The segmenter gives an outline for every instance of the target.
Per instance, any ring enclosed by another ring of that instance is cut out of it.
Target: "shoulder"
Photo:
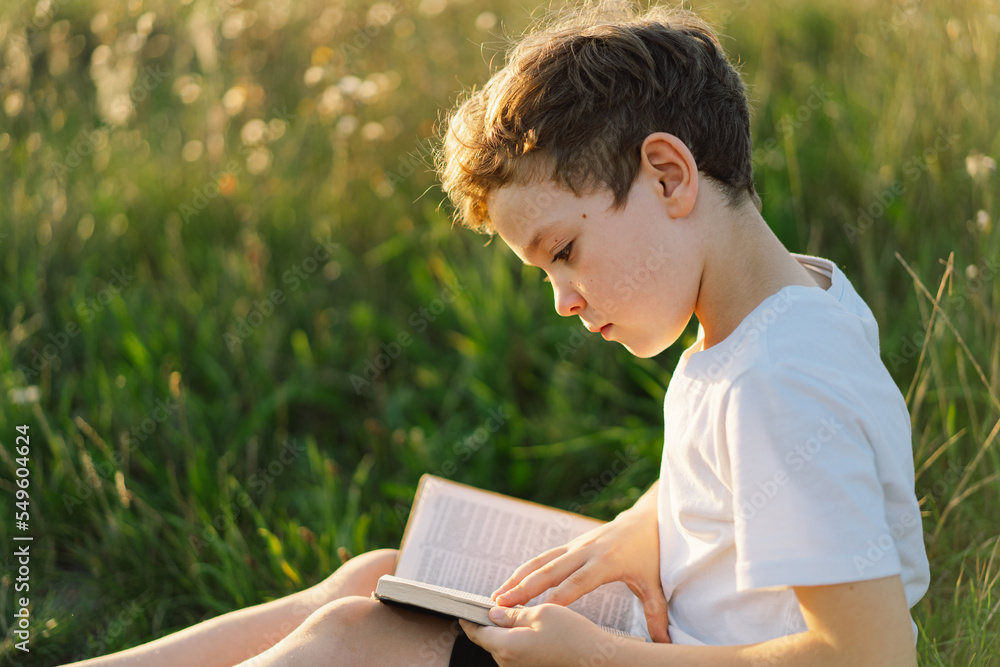
[[[692,378],[714,384],[735,384],[755,378],[787,374],[795,375],[852,372],[871,372],[882,366],[878,351],[876,322],[864,304],[844,304],[827,291],[816,288],[792,286],[783,289],[765,300],[746,317],[729,337],[711,348],[691,355],[684,368],[685,374]]]
[[[804,257],[800,259],[822,264],[832,281],[828,290],[815,287],[789,286],[770,296],[755,308],[725,340],[706,350],[690,354],[680,368],[688,389],[700,397],[713,396],[727,407],[743,406],[773,414],[802,412],[810,402],[814,409],[826,412],[832,408],[858,413],[875,407],[905,419],[905,402],[879,355],[878,326],[871,311],[841,271],[830,261]]]
[[[904,398],[881,359],[878,348],[877,325],[869,309],[846,282],[844,300],[836,299],[837,282],[829,291],[801,287],[787,294],[780,313],[777,300],[771,305],[776,314],[759,313],[755,321],[749,321],[740,346],[731,347],[731,371],[717,388],[727,411],[727,430],[732,434],[769,433],[775,445],[788,438],[804,440],[818,433],[842,441],[855,441],[858,445],[875,440],[883,445],[900,446],[909,440],[909,418]]]

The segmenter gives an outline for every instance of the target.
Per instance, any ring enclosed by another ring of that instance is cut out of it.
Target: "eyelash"
[[[567,261],[569,260],[574,242],[570,241],[557,253],[553,256],[552,261],[554,263],[561,261]],[[550,279],[547,275],[543,280],[544,283],[551,283]]]
[[[567,245],[562,248],[559,252],[554,255],[552,259],[553,263],[557,262],[561,260],[568,262],[574,242],[570,241]]]

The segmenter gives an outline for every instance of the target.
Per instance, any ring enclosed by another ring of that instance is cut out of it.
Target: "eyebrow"
[[[528,257],[536,251],[543,241],[545,237],[550,231],[553,225],[549,224],[536,231],[529,243],[525,248],[525,257]]]

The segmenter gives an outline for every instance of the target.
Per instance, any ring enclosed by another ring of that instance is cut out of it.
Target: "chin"
[[[639,346],[622,343],[623,346],[634,356],[640,358],[650,358],[659,354],[669,346],[643,345]]]
[[[638,343],[619,341],[633,356],[640,358],[651,358],[661,353],[673,344],[679,336],[679,335],[670,340],[649,340]]]

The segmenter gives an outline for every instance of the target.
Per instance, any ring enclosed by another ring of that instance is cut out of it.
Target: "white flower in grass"
[[[976,217],[976,225],[980,232],[988,232],[990,228],[990,220],[989,216],[985,210],[978,210]]]
[[[982,154],[977,151],[968,155],[965,160],[967,171],[972,178],[977,181],[984,182],[988,177],[990,172],[996,171],[996,161],[991,157]]]

